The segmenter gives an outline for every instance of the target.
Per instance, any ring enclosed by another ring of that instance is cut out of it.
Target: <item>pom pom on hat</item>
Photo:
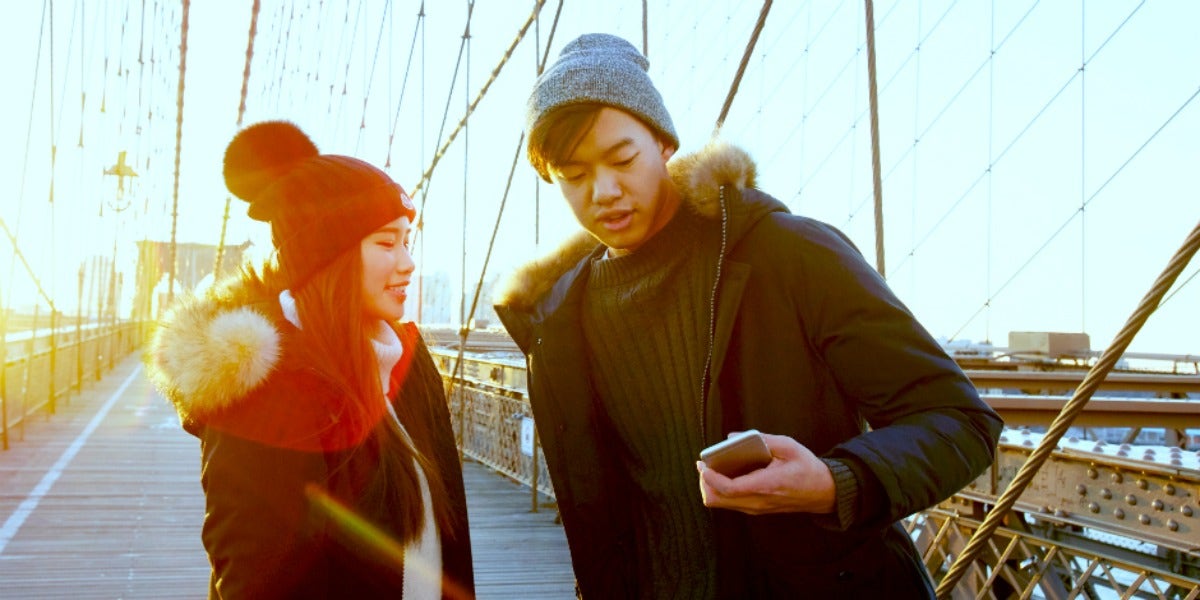
[[[269,222],[280,267],[291,280],[293,289],[342,253],[357,247],[365,236],[400,217],[415,219],[416,211],[410,197],[385,172],[361,160],[347,156],[320,153],[309,137],[294,124],[284,121],[268,121],[249,126],[235,135],[226,150],[224,158],[224,178],[229,191],[249,203],[248,216],[256,220]]]
[[[235,136],[228,146],[224,158],[224,177],[227,188],[236,196],[252,204],[258,198],[262,191],[302,162],[319,155],[317,147],[296,125],[286,121],[267,121],[246,127]]]

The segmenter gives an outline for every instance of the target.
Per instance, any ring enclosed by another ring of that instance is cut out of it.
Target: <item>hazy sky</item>
[[[1107,344],[1199,218],[1196,131],[1200,130],[1200,42],[1192,33],[1200,8],[1187,0],[1082,2],[908,1],[875,3],[887,275],[892,287],[936,336],[1005,343],[1011,330],[1086,331],[1097,350]],[[7,60],[1,180],[7,188],[0,216],[20,231],[22,250],[61,305],[73,306],[77,268],[85,255],[111,255],[114,237],[121,239],[119,264],[131,259],[132,238],[168,239],[173,201],[181,3],[155,1],[59,2],[15,2],[0,27]],[[481,0],[475,5],[468,46],[451,89],[466,21],[466,2],[430,2],[418,29],[419,2],[309,0],[261,4],[245,121],[287,117],[302,126],[324,152],[352,154],[384,167],[410,190],[497,65],[535,3]],[[863,2],[775,2],[721,136],[745,147],[759,164],[760,186],[800,213],[829,222],[848,233],[872,263],[875,257]],[[475,283],[508,177],[536,64],[535,34],[544,47],[557,3],[548,1],[537,28],[522,41],[429,181],[422,268]],[[226,196],[220,176],[220,154],[235,131],[251,3],[223,0],[191,3],[178,192],[178,240],[216,243]],[[651,67],[688,153],[706,143],[760,9],[756,1],[675,2],[650,2],[648,46]],[[522,159],[518,164],[489,273],[500,273],[549,249],[576,228],[555,188],[539,183]],[[1193,278],[1174,295],[1131,346],[1145,352],[1200,353],[1200,284]],[[582,32],[609,31],[642,45],[641,1],[566,2],[551,53]],[[16,305],[35,298],[22,267],[9,271],[11,247],[0,243],[0,285]],[[249,221],[235,198],[227,240],[267,245],[264,226]],[[140,175],[122,200],[116,198],[116,179],[100,174],[125,149]],[[49,204],[50,142],[56,146],[54,205]],[[51,73],[49,7],[55,12]]]

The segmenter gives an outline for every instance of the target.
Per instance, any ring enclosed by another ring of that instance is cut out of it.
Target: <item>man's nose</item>
[[[621,196],[620,186],[617,179],[616,175],[607,169],[599,169],[596,175],[593,186],[593,200],[596,204],[605,205],[611,204]]]

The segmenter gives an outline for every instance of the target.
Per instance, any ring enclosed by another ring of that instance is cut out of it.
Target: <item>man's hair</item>
[[[565,163],[597,120],[599,111],[606,106],[596,103],[580,103],[561,107],[546,114],[534,125],[530,132],[527,150],[528,160],[545,182],[552,183],[550,168]]]
[[[545,182],[553,183],[550,173],[551,169],[568,161],[585,136],[596,123],[600,111],[605,108],[610,108],[624,112],[635,118],[649,129],[657,140],[666,147],[677,147],[676,141],[638,116],[620,108],[594,102],[584,102],[559,107],[545,114],[531,127],[527,148],[527,159]]]

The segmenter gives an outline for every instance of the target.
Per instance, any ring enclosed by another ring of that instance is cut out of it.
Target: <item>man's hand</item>
[[[772,462],[766,467],[734,479],[729,478],[705,466],[703,462],[697,461],[701,491],[704,503],[707,507],[731,509],[754,515],[775,513],[802,512],[828,514],[835,510],[836,490],[834,480],[829,468],[805,446],[786,436],[764,434],[764,438],[773,456]]]

